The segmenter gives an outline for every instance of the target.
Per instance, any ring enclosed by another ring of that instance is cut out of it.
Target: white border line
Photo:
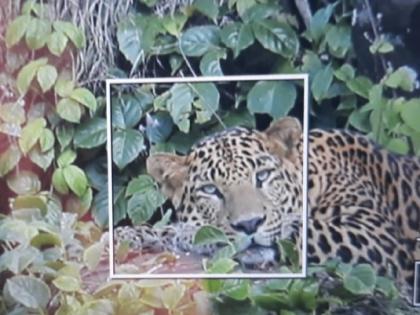
[[[307,235],[308,207],[307,203],[308,157],[308,128],[309,106],[309,78],[308,74],[272,74],[270,75],[252,75],[230,76],[192,77],[186,77],[174,78],[170,77],[156,78],[109,79],[106,80],[106,103],[107,125],[107,156],[108,190],[109,245],[109,261],[110,279],[178,279],[182,278],[197,279],[222,279],[241,278],[258,279],[305,278],[307,274]],[[248,81],[271,81],[273,80],[283,80],[292,81],[303,80],[304,95],[303,126],[304,139],[303,150],[303,180],[304,184],[303,195],[303,200],[302,265],[301,273],[257,273],[207,274],[203,273],[185,274],[149,274],[145,273],[141,274],[115,274],[113,235],[113,196],[112,173],[112,143],[111,139],[112,135],[111,110],[111,85],[134,84],[182,83],[211,82]]]
[[[416,292],[420,289],[417,284],[420,276],[418,271],[417,268],[419,265],[419,272],[420,270],[420,261],[415,261],[414,272],[415,274],[413,288],[414,286],[413,295],[413,301],[412,299],[413,306],[418,307],[420,306],[420,298],[417,302],[416,300],[418,292]]]

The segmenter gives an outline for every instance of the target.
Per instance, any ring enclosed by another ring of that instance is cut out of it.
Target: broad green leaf
[[[151,176],[147,175],[140,175],[137,177],[132,179],[128,184],[126,191],[125,196],[131,196],[137,193],[146,194],[152,190],[156,190],[156,186],[155,182]]]
[[[54,147],[55,138],[53,133],[50,129],[46,128],[44,128],[41,133],[39,140],[41,151],[41,152],[45,152],[49,150]]]
[[[39,259],[42,257],[40,251],[32,246],[29,246],[24,248],[20,247],[13,248],[12,250],[4,251],[0,258],[0,271],[6,270],[10,270],[12,273],[17,274],[21,273],[31,265],[34,261]]]
[[[330,53],[334,56],[339,58],[343,58],[346,54],[352,47],[351,34],[351,27],[346,25],[339,25],[337,26],[333,26],[328,29],[326,36],[326,40],[328,44]]]
[[[81,148],[94,148],[99,146],[105,143],[107,138],[107,132],[106,119],[97,117],[95,117],[78,126],[75,132],[74,137],[74,146]]]
[[[401,116],[403,120],[408,126],[412,128],[418,132],[420,132],[420,126],[419,122],[420,114],[420,99],[418,98],[413,98],[405,103],[401,111]]]
[[[394,51],[394,47],[385,37],[381,35],[379,38],[375,39],[375,40],[369,48],[369,50],[372,54],[376,54],[378,53],[382,54],[386,54],[390,52]]]
[[[53,31],[49,36],[47,40],[47,46],[50,52],[54,55],[58,57],[63,53],[66,47],[68,42],[68,38],[66,37],[64,33],[57,31]]]
[[[57,168],[54,172],[52,178],[52,183],[56,191],[57,190],[59,193],[64,194],[68,194],[69,190],[68,191],[68,186],[64,177],[63,169],[61,168]]]
[[[47,151],[43,152],[41,152],[41,150],[39,146],[34,146],[29,153],[29,157],[31,161],[37,165],[45,171],[50,167],[55,155],[54,149],[53,148]]]
[[[374,270],[372,266],[367,264],[361,264],[356,266],[344,277],[343,282],[344,288],[350,292],[357,295],[362,295],[374,293],[373,292],[376,282],[376,275]]]
[[[84,250],[83,257],[83,262],[85,263],[89,270],[95,270],[99,263],[104,250],[104,245],[102,242],[98,242],[91,245],[87,248]]]
[[[44,118],[37,118],[27,123],[27,124],[22,130],[21,136],[19,140],[19,145],[21,150],[24,155],[26,155],[37,142],[38,140],[41,136],[46,125],[46,122]]]
[[[7,28],[5,38],[5,40],[7,48],[9,48],[13,46],[19,42],[22,38],[26,31],[29,24],[32,18],[28,15],[22,15],[20,16],[19,16],[11,22]]]
[[[45,311],[47,305],[51,298],[51,293],[49,287],[43,281],[32,276],[21,275],[17,275],[12,277],[7,280],[3,291],[3,295],[5,292],[17,302],[29,308],[36,309],[44,309]]]
[[[59,235],[60,234],[45,232],[41,232],[33,238],[32,237],[30,245],[36,248],[41,249],[57,246],[58,247],[59,247],[63,245],[62,241]]]
[[[188,84],[182,83],[180,84],[174,84],[170,90],[171,94],[167,102],[167,108],[170,113],[172,118],[174,122],[183,133],[188,133],[190,128],[190,122],[189,118],[191,114],[192,108],[192,103],[194,99],[194,93],[191,89]]]
[[[44,65],[39,68],[37,72],[37,79],[42,91],[45,93],[46,91],[50,90],[56,81],[57,77],[57,71],[55,67],[51,65]]]
[[[286,24],[273,20],[265,20],[263,21],[259,21],[252,24],[253,31],[256,38],[261,44],[265,48],[273,52],[289,58],[297,55],[299,48],[299,42],[298,38],[296,34],[292,28]]]
[[[79,280],[75,277],[70,276],[60,275],[52,281],[52,282],[56,288],[57,287],[60,291],[65,292],[76,292],[80,290],[80,284]]]
[[[193,244],[198,245],[204,245],[220,243],[229,243],[229,240],[223,231],[211,225],[201,226],[200,228],[196,233],[194,237]]]
[[[91,110],[93,112],[96,110],[97,104],[96,100],[94,96],[88,89],[84,88],[76,88],[70,93],[69,98],[70,98],[85,106]]]
[[[38,193],[41,189],[41,182],[36,174],[28,170],[21,170],[7,176],[7,187],[18,195],[29,195]]]
[[[18,74],[16,83],[18,90],[21,95],[25,95],[27,92],[32,81],[37,73],[38,69],[42,66],[46,65],[49,59],[45,58],[39,58],[41,59],[34,60],[25,65],[19,72]]]
[[[117,37],[119,49],[127,60],[133,65],[137,64],[140,59],[144,53],[141,40],[142,40],[141,36],[142,34],[141,30],[136,24],[133,18],[124,19],[118,24],[117,31]]]
[[[211,19],[216,23],[219,12],[219,5],[217,1],[215,0],[195,0],[193,4],[193,5],[197,10]]]
[[[162,302],[165,307],[169,310],[175,310],[178,305],[186,292],[186,288],[185,285],[181,284],[174,284],[164,288],[162,294]]]
[[[160,192],[156,190],[150,190],[147,194],[138,193],[133,195],[128,201],[127,208],[127,213],[133,224],[138,225],[147,222],[151,217],[157,208],[162,205],[165,200]]]
[[[317,72],[312,82],[311,87],[312,93],[316,101],[320,102],[321,101],[326,97],[333,80],[333,71],[331,65],[332,64],[330,64],[326,66],[321,70]]]
[[[26,30],[25,37],[26,43],[30,49],[35,50],[42,48],[45,44],[51,32],[51,24],[49,21],[37,18],[32,18],[29,23]]]
[[[197,57],[204,55],[208,51],[213,48],[217,48],[219,43],[219,28],[215,26],[206,25],[204,26],[194,26],[189,28],[181,35],[180,40],[180,47],[183,53],[187,56]]]
[[[140,152],[145,149],[144,143],[144,139],[142,135],[138,130],[130,129],[125,129],[123,130],[117,130],[113,132],[112,139],[112,150],[113,160],[119,169],[123,169],[127,165],[139,156]]]
[[[351,64],[345,63],[338,69],[334,71],[334,75],[340,80],[345,82],[354,78],[355,74],[355,70]]]
[[[146,92],[138,91],[138,93],[126,94],[118,97],[112,98],[111,102],[111,106],[112,126],[117,127],[122,129],[135,127],[139,122],[142,116],[143,110],[153,102],[153,97],[150,93]]]
[[[146,131],[147,137],[151,143],[161,143],[167,140],[171,133],[172,133],[174,124],[168,112],[157,112],[156,114],[152,115],[147,114],[146,119]]]
[[[381,276],[378,276],[376,280],[376,290],[377,290],[383,293],[387,298],[392,299],[398,296],[399,292],[394,283],[392,280]]]
[[[258,21],[265,20],[273,18],[274,19],[278,19],[281,11],[283,11],[282,6],[278,3],[272,2],[270,3],[258,3],[254,5],[243,13],[241,17],[245,24],[249,25],[251,21]],[[284,20],[289,21],[289,19],[281,17]]]
[[[77,155],[75,151],[68,149],[65,151],[58,157],[57,162],[58,166],[62,168],[71,164],[76,160]]]
[[[4,176],[12,170],[19,162],[21,158],[21,153],[18,146],[16,144],[12,143],[4,152],[0,153],[0,177]]]
[[[58,32],[60,32],[66,35],[75,46],[75,47],[80,48],[79,49],[84,47],[85,45],[85,36],[82,30],[71,22],[59,21],[55,21],[53,24],[54,29]]]
[[[82,114],[80,106],[77,102],[69,98],[62,98],[58,103],[56,107],[57,112],[60,117],[65,120],[73,123],[77,123],[80,122],[81,114]]]
[[[185,24],[188,19],[187,15],[181,14],[170,14],[172,15],[163,17],[162,21],[162,25],[168,33],[176,37],[179,37]]]
[[[215,84],[213,83],[191,83],[189,85],[193,92],[198,96],[205,108],[211,112],[214,112],[218,110],[219,106],[220,96],[217,88]]]
[[[217,50],[212,50],[208,52],[202,57],[202,58],[199,65],[202,75],[207,76],[222,76],[223,72],[220,63],[220,59],[226,59],[226,53],[225,51]]]
[[[346,82],[347,83],[347,87],[353,92],[365,98],[368,98],[370,89],[371,89],[373,85],[371,80],[368,78],[364,76],[357,76],[357,77],[353,79]]]
[[[224,44],[233,50],[234,58],[235,58],[239,55],[241,51],[245,49],[254,43],[254,36],[252,31],[251,24],[241,24],[243,23],[238,23],[227,24],[221,31],[221,39]]]
[[[415,84],[417,78],[417,74],[415,70],[405,66],[402,67],[398,68],[395,72],[391,73],[384,83],[388,86],[392,88],[400,88],[405,91],[411,92],[414,90]]]
[[[400,138],[392,138],[386,145],[387,149],[396,153],[405,155],[408,154],[409,150],[409,146],[406,139]]]
[[[63,124],[59,126],[58,126],[55,131],[57,139],[61,146],[61,151],[69,145],[73,138],[74,132],[74,127],[71,125]]]
[[[250,9],[256,4],[256,0],[240,0],[236,1],[236,8],[238,13],[241,18],[244,18],[246,12]]]
[[[219,273],[223,274],[231,272],[238,263],[233,260],[229,258],[221,258],[212,263],[211,265],[206,272],[211,273]]]
[[[266,113],[275,119],[286,116],[293,107],[296,100],[296,90],[294,84],[284,81],[262,81],[255,84],[249,92],[247,96],[247,107],[251,113]]]
[[[54,88],[55,93],[59,95],[61,97],[66,98],[64,97],[69,97],[72,92],[74,89],[74,82],[70,79],[60,76],[57,80],[55,85]]]
[[[370,112],[358,109],[353,111],[350,115],[348,119],[350,124],[355,128],[360,131],[367,133],[371,131],[370,121],[369,118]]]
[[[235,300],[239,301],[243,301],[249,298],[250,291],[251,287],[249,279],[228,279],[230,280],[226,280],[223,289],[223,294]]]
[[[68,165],[63,168],[63,175],[66,182],[69,188],[79,197],[83,196],[86,191],[88,187],[88,181],[86,175],[83,170],[78,167],[79,166],[72,165]]]
[[[315,13],[311,20],[309,28],[309,32],[311,36],[315,41],[319,41],[322,36],[326,33],[326,29],[334,9],[334,4],[330,4],[323,8],[322,8]]]

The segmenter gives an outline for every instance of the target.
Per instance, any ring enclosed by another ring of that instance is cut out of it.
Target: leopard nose
[[[266,217],[262,217],[256,217],[248,220],[244,220],[234,223],[231,224],[232,228],[238,231],[243,232],[249,235],[257,231],[258,227],[265,221]]]

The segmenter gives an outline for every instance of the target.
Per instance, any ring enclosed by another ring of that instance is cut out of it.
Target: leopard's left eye
[[[266,169],[268,170],[263,170],[256,173],[256,178],[258,182],[263,182],[268,179],[271,173],[271,170],[270,170]]]

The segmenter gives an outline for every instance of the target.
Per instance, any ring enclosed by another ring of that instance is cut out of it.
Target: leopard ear
[[[302,135],[302,127],[298,119],[291,117],[284,117],[272,123],[270,127],[265,131],[265,133],[269,140],[270,150],[281,157],[285,157],[293,161],[295,161],[297,157],[297,145]]]
[[[153,155],[148,158],[146,164],[147,171],[159,184],[164,195],[171,200],[174,205],[177,207],[181,200],[182,190],[183,184],[187,178],[188,170],[186,157],[172,154],[166,154],[162,153]]]

